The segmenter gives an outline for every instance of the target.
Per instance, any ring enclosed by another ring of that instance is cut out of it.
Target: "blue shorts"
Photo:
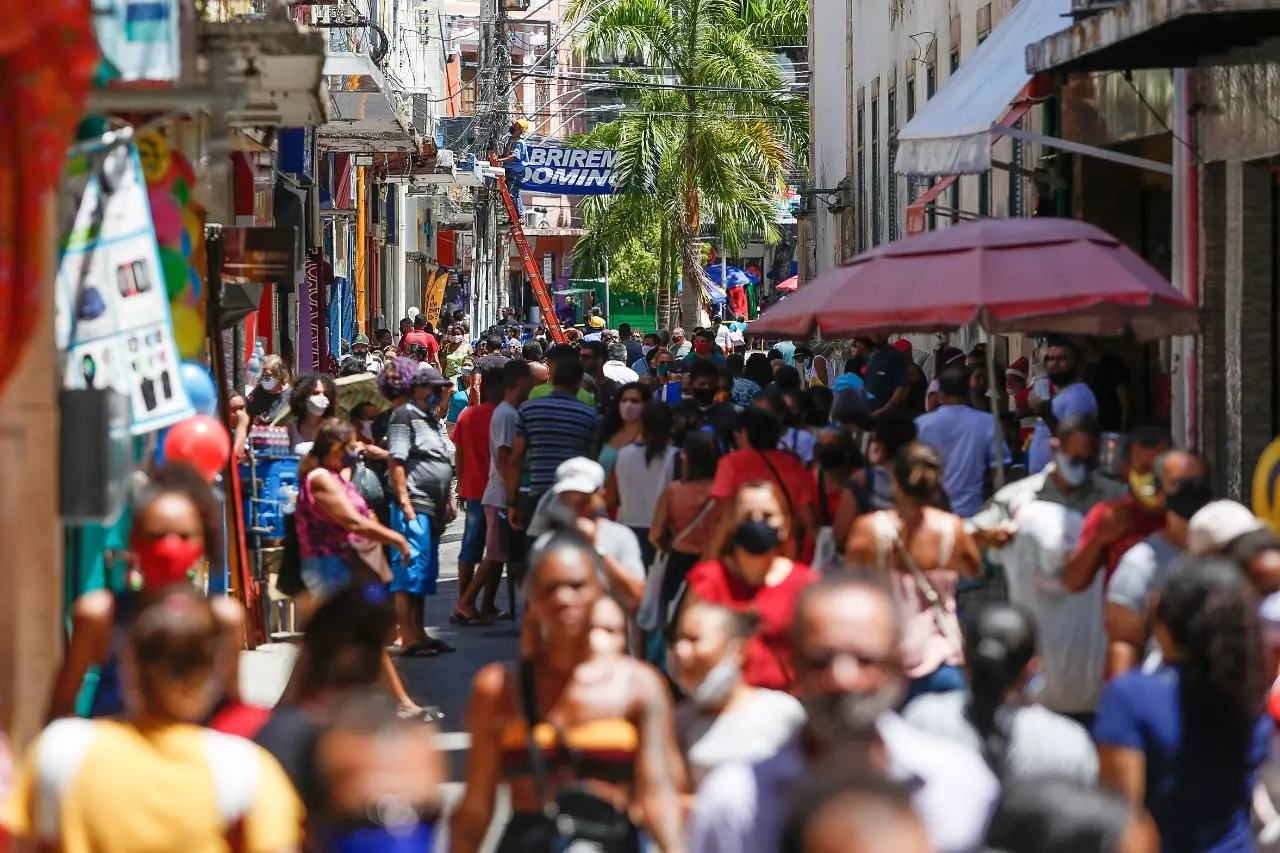
[[[389,588],[393,592],[405,592],[415,595],[435,595],[439,569],[439,559],[438,542],[432,532],[432,520],[429,514],[418,511],[413,522],[407,522],[400,507],[394,504],[391,509],[392,528],[406,536],[411,553],[408,558],[402,557],[398,551],[392,550],[391,563],[393,578]]]
[[[484,508],[480,500],[466,499],[465,504],[465,519],[464,530],[459,555],[459,562],[464,564],[473,565],[479,564],[484,558],[487,529],[487,523]]]
[[[316,598],[323,598],[339,590],[348,584],[351,579],[350,568],[345,558],[335,555],[321,557],[303,558],[301,562],[301,575],[306,589]]]

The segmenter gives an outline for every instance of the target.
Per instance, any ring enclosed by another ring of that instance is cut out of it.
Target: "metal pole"
[[[987,355],[985,360],[989,386],[988,395],[993,421],[993,442],[997,464],[993,479],[994,490],[998,491],[1005,483],[1004,448],[1002,438],[1002,430],[996,394],[996,376],[994,362],[995,357],[994,346],[994,336],[988,330],[987,337],[989,345]]]
[[[725,249],[725,243],[722,235],[720,240],[721,274],[721,278],[720,285],[727,298],[728,285],[727,284],[727,257]]]
[[[612,322],[608,322],[611,315],[611,303],[609,273],[609,264],[607,255],[604,260],[604,287],[605,297],[604,314],[606,318],[607,325],[612,326]]]

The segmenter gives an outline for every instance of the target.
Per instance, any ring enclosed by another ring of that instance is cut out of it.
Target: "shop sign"
[[[130,399],[132,434],[138,435],[158,430],[195,414],[182,385],[165,281],[139,155],[131,144],[94,149],[68,163],[66,208],[77,211],[66,234],[56,282],[56,344],[63,358],[63,388],[112,388]]]
[[[296,227],[244,227],[246,228],[223,228],[224,254],[222,273],[224,283],[232,285],[259,284],[271,284],[293,291],[297,253]]]
[[[528,146],[528,154],[522,187],[523,191],[570,195],[606,195],[615,193],[612,171],[618,155],[616,151],[545,146]]]
[[[178,79],[180,68],[177,0],[119,0],[100,9],[95,7],[95,28],[104,58],[118,71],[121,80],[128,82],[143,80],[156,81],[170,81]]]

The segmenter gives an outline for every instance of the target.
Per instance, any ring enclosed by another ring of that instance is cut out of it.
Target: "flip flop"
[[[454,611],[449,617],[449,621],[453,624],[465,626],[470,624],[476,621],[478,617],[470,617]]]
[[[401,657],[412,658],[432,658],[438,656],[441,650],[427,642],[425,643],[417,643],[411,644],[403,648],[400,654]]]
[[[430,649],[433,655],[439,653],[448,653],[455,652],[456,648],[442,639],[436,638],[431,638],[421,645],[425,648]]]
[[[424,706],[414,710],[400,709],[397,713],[398,717],[403,720],[414,720],[429,723],[439,723],[445,716],[444,712],[436,706]]]

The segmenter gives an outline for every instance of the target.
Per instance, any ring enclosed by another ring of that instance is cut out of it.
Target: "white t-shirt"
[[[1086,590],[1072,594],[1060,581],[1068,557],[1078,542],[1083,524],[1082,513],[1050,501],[1034,500],[1016,509],[1012,519],[1018,530],[1010,543],[998,554],[1006,573],[1010,601],[1030,610],[1038,624],[1044,689],[1035,699],[1046,708],[1059,713],[1085,713],[1095,710],[1102,691],[1107,647],[1103,600],[1105,575],[1100,572]]]
[[[1007,731],[1009,742],[1005,753],[1003,773],[1005,781],[1051,775],[1072,778],[1091,786],[1096,785],[1099,773],[1099,762],[1096,748],[1087,729],[1072,719],[1055,713],[1042,706],[1034,704],[1012,708]],[[966,717],[967,694],[964,690],[923,695],[910,702],[903,711],[904,719],[919,729],[954,740],[976,751],[981,751],[982,745],[979,734]]]
[[[677,706],[675,713],[677,736],[689,769],[691,786],[696,787],[709,772],[718,765],[734,761],[755,763],[772,755],[790,740],[805,722],[805,713],[799,701],[785,692],[757,688],[740,704],[718,715],[704,714],[691,703],[685,702]]]
[[[784,432],[778,444],[777,449],[791,452],[798,457],[805,466],[812,464],[816,443],[814,435],[806,430],[791,427]]]
[[[649,528],[652,523],[658,499],[671,479],[674,458],[679,452],[677,448],[668,446],[661,455],[649,463],[647,457],[647,448],[641,444],[630,444],[619,450],[613,468],[613,475],[616,479],[619,497],[619,506],[616,521],[633,528]]]
[[[519,414],[517,408],[504,401],[495,408],[490,426],[489,441],[490,460],[489,477],[482,499],[482,505],[503,508],[507,505],[507,491],[499,467],[499,448],[509,449],[513,446]]]

